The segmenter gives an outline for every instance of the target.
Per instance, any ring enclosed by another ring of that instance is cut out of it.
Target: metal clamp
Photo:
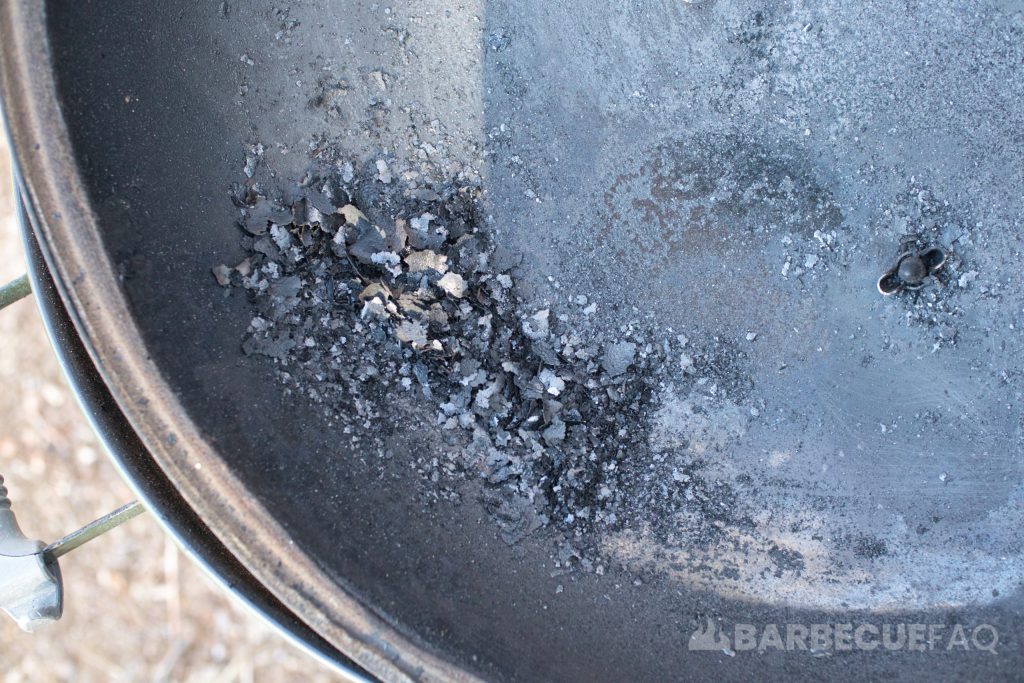
[[[59,566],[56,562],[48,562],[44,553],[45,547],[42,542],[26,538],[20,528],[11,507],[3,481],[0,476],[0,607],[12,617],[23,630],[31,631],[43,624],[58,620],[62,614],[63,604],[63,589]]]
[[[51,544],[27,538],[21,530],[13,511],[2,476],[0,476],[0,609],[8,613],[24,631],[32,631],[41,626],[60,619],[63,609],[63,584],[58,558],[98,536],[143,512],[143,506],[136,501],[130,503]],[[0,288],[0,309],[28,295],[32,291],[25,276]]]

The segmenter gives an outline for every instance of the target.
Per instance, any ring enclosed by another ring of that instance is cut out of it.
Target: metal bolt
[[[907,256],[901,260],[898,269],[898,276],[901,281],[907,284],[915,284],[919,283],[928,275],[928,271],[923,261],[917,254]]]
[[[919,243],[917,238],[911,236],[910,239],[905,238],[901,245],[902,253],[895,266],[890,269],[879,278],[877,286],[880,293],[887,296],[897,294],[906,290],[916,291],[927,285],[928,278],[936,274],[945,264],[947,260],[947,253],[940,247],[931,247],[922,251],[918,247]]]

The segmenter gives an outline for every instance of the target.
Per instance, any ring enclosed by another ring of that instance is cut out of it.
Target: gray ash
[[[247,289],[256,313],[243,342],[244,352],[272,358],[287,389],[315,401],[341,426],[355,449],[387,451],[388,429],[401,430],[409,419],[409,405],[435,423],[433,429],[448,436],[448,447],[411,464],[423,474],[427,499],[458,498],[458,482],[474,478],[482,483],[481,501],[510,544],[541,528],[554,526],[585,547],[592,532],[632,525],[672,525],[672,513],[688,507],[701,512],[708,525],[730,515],[732,492],[706,486],[697,474],[698,462],[685,473],[649,452],[649,411],[670,367],[678,374],[692,374],[692,361],[683,369],[677,361],[687,341],[673,336],[656,344],[630,325],[610,339],[572,327],[569,317],[549,308],[530,309],[520,297],[513,273],[523,257],[494,244],[483,225],[481,190],[451,182],[405,187],[382,180],[384,164],[368,164],[358,174],[351,165],[333,164],[342,171],[309,175],[298,187],[272,194],[253,182],[233,189],[248,257],[234,269],[218,265],[212,272],[221,285]]]

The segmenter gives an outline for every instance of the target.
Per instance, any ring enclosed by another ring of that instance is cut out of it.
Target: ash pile
[[[596,305],[572,296],[573,311],[528,308],[519,295],[514,272],[524,256],[494,245],[484,224],[481,190],[451,183],[403,189],[380,184],[378,171],[371,167],[362,178],[311,175],[298,187],[270,197],[256,182],[235,188],[247,258],[235,267],[217,266],[212,272],[221,286],[246,290],[257,312],[244,336],[243,351],[272,359],[287,389],[313,401],[336,421],[354,453],[385,455],[388,430],[402,430],[409,419],[410,400],[434,422],[431,430],[448,436],[446,445],[408,463],[421,472],[425,498],[457,500],[467,489],[480,497],[506,542],[515,543],[537,530],[555,528],[574,544],[567,553],[589,569],[602,570],[582,549],[599,545],[600,531],[631,526],[671,525],[672,513],[682,508],[712,508],[706,532],[714,530],[724,514],[717,493],[698,477],[699,461],[685,467],[650,451],[648,440],[651,407],[667,373],[692,376],[702,357],[684,349],[688,340],[676,334],[657,342],[639,325],[603,331],[595,320]]]

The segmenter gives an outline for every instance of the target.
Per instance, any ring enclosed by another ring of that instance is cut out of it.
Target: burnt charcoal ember
[[[483,224],[480,189],[452,182],[404,188],[397,172],[385,184],[376,165],[361,171],[351,164],[334,161],[345,173],[311,172],[299,188],[289,188],[274,199],[248,189],[231,193],[241,210],[247,259],[234,270],[220,265],[212,270],[219,285],[247,290],[256,314],[242,342],[244,353],[271,358],[288,390],[323,405],[357,447],[383,442],[390,432],[402,431],[408,404],[436,417],[433,426],[451,445],[431,457],[417,456],[412,466],[423,476],[425,500],[460,500],[456,484],[477,481],[480,499],[507,543],[516,543],[542,528],[553,526],[574,540],[577,548],[601,545],[588,536],[647,517],[651,508],[675,510],[691,501],[681,492],[698,480],[674,481],[670,470],[652,471],[647,451],[647,409],[669,364],[679,373],[679,352],[667,341],[650,343],[634,330],[619,330],[607,341],[578,330],[555,306],[538,308],[522,302],[514,277],[524,255],[493,244]],[[674,488],[671,496],[662,491],[665,480]]]
[[[248,355],[263,355],[280,360],[285,358],[295,347],[295,343],[288,333],[278,332],[265,335],[252,334],[243,344],[243,351]]]
[[[231,271],[233,270],[222,264],[211,269],[214,276],[218,284],[223,287],[228,287],[231,283]]]
[[[636,345],[630,342],[620,342],[612,345],[607,348],[602,359],[602,366],[610,377],[616,377],[625,373],[633,363],[637,349]]]
[[[253,235],[261,235],[266,234],[272,224],[289,224],[292,220],[291,208],[281,206],[263,197],[255,197],[253,203],[245,207],[241,223],[245,230]]]
[[[496,493],[490,492],[483,500],[485,507],[499,526],[503,540],[510,545],[517,543],[547,524],[546,518],[537,511],[535,506],[525,497],[509,495],[504,496]]]
[[[374,263],[373,258],[375,254],[388,252],[388,246],[385,232],[380,227],[369,222],[365,216],[357,209],[350,204],[340,210],[346,220],[344,231],[343,241],[336,236],[333,242],[340,247],[344,246],[350,256],[363,264],[370,265]]]

